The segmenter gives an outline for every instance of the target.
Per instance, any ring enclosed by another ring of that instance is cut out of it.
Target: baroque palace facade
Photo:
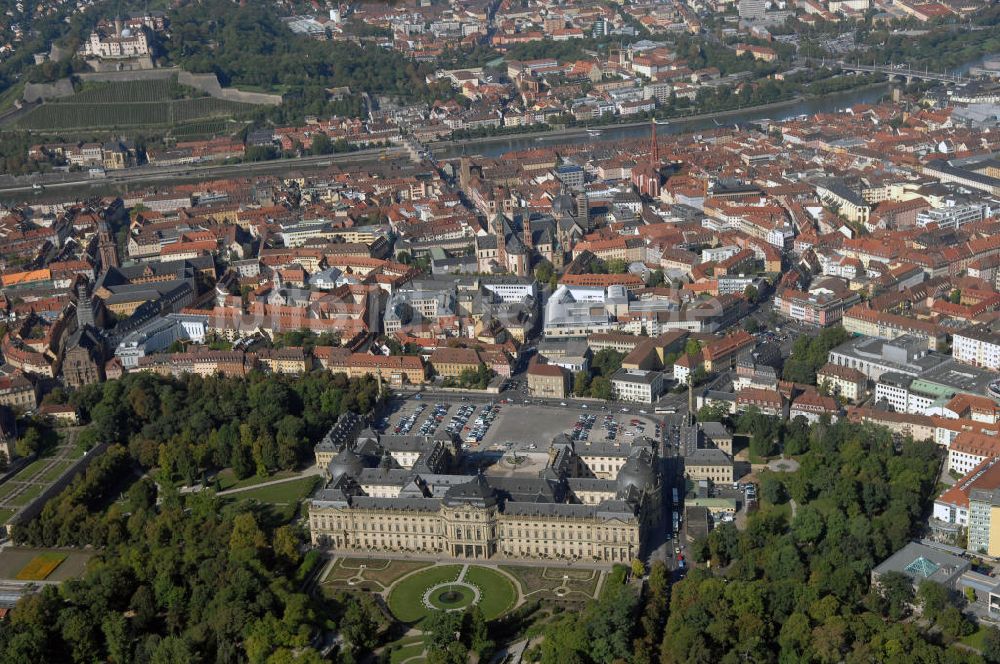
[[[661,487],[656,453],[651,444],[589,445],[576,449],[573,441],[563,435],[557,436],[546,451],[536,453],[523,465],[537,470],[520,473],[506,469],[501,474],[460,472],[464,466],[460,447],[449,437],[381,435],[362,429],[358,417],[346,413],[316,447],[317,463],[324,466],[327,482],[309,501],[309,521],[313,545],[351,553],[370,551],[413,553],[473,559],[574,559],[611,563],[627,561],[642,554],[644,535],[661,519]]]

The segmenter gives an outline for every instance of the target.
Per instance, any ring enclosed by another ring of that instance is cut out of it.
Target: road
[[[277,174],[298,170],[319,169],[331,166],[377,162],[383,157],[403,157],[407,152],[401,147],[370,149],[346,154],[302,157],[270,161],[233,164],[204,164],[161,168],[145,166],[101,178],[91,178],[83,172],[71,180],[54,177],[27,176],[14,180],[0,177],[0,197],[17,200],[26,195],[44,201],[46,192],[63,195],[76,193],[80,197],[107,194],[132,187],[166,182],[173,183],[266,173]],[[869,90],[858,89],[805,100],[800,98],[759,106],[675,118],[660,130],[666,133],[693,131],[718,119],[725,119],[729,122],[744,123],[776,111],[775,118],[792,116],[810,112],[815,104],[838,106],[869,100]],[[582,139],[590,141],[586,128],[573,127],[543,131],[434,142],[426,145],[438,158],[455,158],[468,149],[473,153],[478,149],[485,154],[490,153],[491,146],[504,151],[518,149],[518,144],[554,144],[560,141],[573,142]],[[644,121],[599,126],[602,141],[637,139],[648,123]],[[45,192],[36,191],[32,186],[37,183],[44,184]]]
[[[378,162],[383,156],[396,158],[406,154],[403,148],[393,147],[366,150],[336,155],[308,156],[270,161],[229,164],[194,164],[162,168],[145,166],[120,172],[108,177],[92,178],[86,175],[62,181],[50,181],[36,177],[19,178],[19,182],[14,185],[0,186],[0,196],[27,194],[31,195],[39,193],[34,187],[36,182],[43,181],[44,191],[58,192],[62,190],[83,187],[105,187],[126,189],[132,186],[153,184],[159,182],[175,183],[188,180],[203,180],[228,177],[242,177],[258,174],[274,174],[306,169],[318,169],[338,165],[370,163]]]

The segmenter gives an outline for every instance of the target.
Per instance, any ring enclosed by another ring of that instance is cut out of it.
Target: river
[[[128,179],[118,182],[102,179],[49,184],[44,192],[33,191],[28,183],[0,191],[0,202],[11,204],[28,200],[53,202],[119,194],[138,187],[159,186],[249,175],[253,171],[277,174],[321,168],[317,161],[332,162],[359,162],[367,158],[364,154],[353,153],[341,156],[331,155],[329,159],[312,157],[312,164],[290,159],[256,163],[242,166],[210,168],[184,175],[167,173],[129,174],[123,172],[120,176]],[[876,103],[887,96],[890,84],[886,83],[812,98],[803,99],[740,111],[723,112],[686,119],[677,119],[658,126],[658,135],[692,132],[723,126],[739,125],[767,119],[779,121],[803,115],[840,110],[859,103]],[[431,146],[435,159],[453,158],[465,154],[498,157],[507,152],[569,144],[606,143],[619,143],[643,138],[649,135],[649,123],[640,122],[627,125],[611,125],[600,127],[598,136],[593,136],[584,129],[576,128],[542,133],[444,142]],[[379,152],[373,151],[369,161],[377,161]]]
[[[742,125],[748,123],[767,119],[780,121],[804,115],[843,109],[861,103],[876,103],[888,96],[890,85],[886,83],[830,94],[824,96],[771,105],[767,107],[713,114],[696,118],[670,120],[668,124],[657,125],[657,135],[695,132],[720,126]],[[436,158],[451,158],[464,153],[496,157],[508,152],[560,145],[594,142],[621,142],[639,139],[649,136],[650,131],[648,122],[621,126],[614,125],[599,127],[600,135],[595,137],[580,129],[536,135],[527,134],[514,137],[500,137],[448,144],[444,149],[433,149]]]

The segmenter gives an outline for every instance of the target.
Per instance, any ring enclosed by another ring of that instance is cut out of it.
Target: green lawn
[[[68,453],[67,458],[72,460],[76,460],[83,457],[84,455],[90,448],[85,446],[85,441],[78,441],[75,443]]]
[[[36,460],[20,471],[15,477],[21,480],[30,479],[41,472],[52,460],[49,458],[44,457]]]
[[[447,565],[433,567],[413,574],[399,582],[389,595],[388,604],[390,610],[399,621],[418,623],[428,614],[428,609],[422,604],[422,598],[427,589],[436,585],[456,580],[461,570],[461,565]]]
[[[291,477],[295,476],[295,472],[287,470],[278,472],[272,475],[265,477],[261,477],[256,475],[240,480],[237,479],[231,469],[224,469],[218,473],[219,490],[226,490],[254,486],[269,481]]]
[[[431,587],[455,581],[458,577],[461,570],[461,565],[445,565],[430,568],[413,574],[405,578],[396,585],[390,594],[388,600],[389,609],[401,622],[418,623],[432,611],[421,602],[425,593]],[[480,600],[478,605],[487,621],[493,619],[511,610],[516,602],[517,592],[513,583],[503,574],[487,567],[470,566],[465,575],[463,582],[477,587],[480,592]]]
[[[222,497],[231,503],[253,500],[271,507],[274,516],[284,523],[293,519],[297,513],[303,500],[312,494],[321,479],[319,476],[309,476],[296,480],[292,480],[274,485],[261,487],[226,495]]]
[[[9,504],[19,507],[23,507],[40,495],[45,487],[38,485],[31,485],[24,491],[14,498],[7,500]]]
[[[70,468],[74,462],[72,461],[60,461],[51,468],[36,478],[36,481],[48,483],[54,482],[57,479]]]
[[[980,627],[976,631],[969,635],[961,638],[959,641],[963,644],[972,647],[979,651],[981,651],[984,645],[985,637],[988,631],[988,628]]]
[[[341,558],[336,561],[323,581],[323,585],[333,588],[345,589],[349,588],[367,590],[382,591],[388,588],[395,581],[410,573],[430,566],[430,563],[413,561],[367,559],[355,558]],[[363,580],[352,586],[347,582],[361,574]]]
[[[318,476],[311,476],[289,481],[236,493],[229,496],[240,500],[246,500],[253,499],[263,503],[278,504],[285,504],[298,502],[311,494],[320,479]]]
[[[463,580],[478,587],[481,593],[481,598],[479,604],[485,618],[490,620],[503,614],[512,609],[517,599],[517,594],[512,582],[501,573],[489,568],[481,567],[470,567]]]
[[[0,486],[0,501],[4,501],[16,488],[21,485],[13,481],[9,481],[4,484]]]
[[[596,570],[535,567],[508,565],[499,568],[515,578],[528,599],[544,599],[565,598],[571,600],[581,600],[593,598],[601,572]],[[566,588],[566,595],[561,597],[555,594],[555,590],[561,587]],[[563,580],[563,576],[569,577]]]
[[[22,96],[24,87],[24,82],[13,85],[2,93],[0,93],[0,111],[4,111],[14,106],[15,101]]]
[[[16,513],[16,509],[0,509],[0,524],[4,524]]]
[[[390,664],[400,664],[409,658],[418,656],[424,651],[424,646],[422,639],[418,642],[404,646],[397,650],[392,651],[390,655]]]

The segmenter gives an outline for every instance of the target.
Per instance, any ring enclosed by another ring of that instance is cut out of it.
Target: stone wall
[[[194,74],[178,68],[157,69],[94,72],[77,74],[80,80],[95,82],[122,82],[169,79],[176,76],[179,83],[199,90],[215,98],[257,105],[281,105],[282,95],[243,91],[233,88],[222,88],[215,74]],[[23,100],[31,102],[69,96],[73,94],[72,82],[68,79],[62,79],[51,84],[26,84]]]
[[[60,493],[79,475],[84,472],[95,459],[106,451],[108,447],[108,443],[101,443],[88,451],[84,456],[79,459],[37,497],[19,510],[7,523],[8,527],[13,525],[26,523],[40,514],[46,503]]]
[[[25,102],[34,103],[43,100],[52,99],[71,96],[74,92],[73,86],[71,80],[67,78],[50,83],[26,83],[24,89],[22,97]]]

